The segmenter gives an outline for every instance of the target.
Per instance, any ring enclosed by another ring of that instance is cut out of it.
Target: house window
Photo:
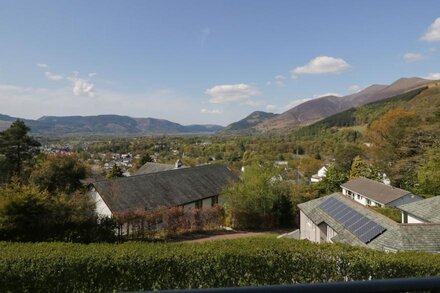
[[[371,205],[371,200],[367,199],[366,200],[367,205]]]
[[[202,208],[202,200],[199,200],[195,202],[195,208],[199,209]]]
[[[211,198],[211,206],[217,205],[218,203],[218,196],[215,196]]]
[[[358,193],[357,195],[357,199],[360,200],[361,198],[361,197]]]

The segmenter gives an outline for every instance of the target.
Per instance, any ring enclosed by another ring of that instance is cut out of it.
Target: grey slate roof
[[[435,223],[440,223],[440,196],[436,196],[434,197],[415,202],[402,205],[398,207],[400,209],[405,212],[409,213],[428,222]]]
[[[188,168],[176,169],[160,172],[133,176],[95,182],[92,185],[100,195],[112,213],[130,210],[151,210],[162,206],[169,207],[176,206],[213,196],[219,195],[229,182],[238,181],[238,177],[229,170],[226,166],[218,164],[212,164]]]
[[[387,204],[404,196],[411,193],[405,190],[387,185],[373,180],[362,177],[361,177],[348,181],[340,186],[344,188],[350,190],[380,203]]]
[[[163,164],[159,163],[147,162],[136,171],[135,174],[136,175],[146,174],[159,172],[164,171],[171,170],[175,169],[175,166],[171,164]]]
[[[399,251],[404,250],[440,252],[440,224],[400,224],[373,210],[368,207],[364,206],[345,196],[339,193],[336,193],[297,205],[303,213],[317,225],[324,222],[336,231],[337,235],[332,238],[332,242],[343,243],[356,246],[368,247],[381,250],[387,249],[391,249]],[[367,244],[365,244],[353,234],[322,210],[318,206],[329,197],[333,197],[339,200],[368,218],[386,228],[385,232]]]

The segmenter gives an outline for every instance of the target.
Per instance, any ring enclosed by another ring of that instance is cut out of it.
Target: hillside
[[[259,124],[265,121],[278,116],[278,114],[260,111],[255,111],[243,119],[229,125],[220,132],[221,133],[225,133],[229,134],[236,133],[248,133],[255,132],[255,131],[254,127]]]
[[[277,130],[290,129],[294,129],[309,125],[317,121],[348,109],[373,102],[379,101],[411,90],[425,85],[431,81],[420,78],[402,78],[389,85],[372,85],[357,93],[341,97],[330,95],[310,100],[296,106],[281,114],[260,122],[252,126],[246,131],[263,132],[267,132]],[[224,132],[228,132],[230,126],[236,124],[234,123],[226,127]]]
[[[97,116],[67,116],[63,117],[53,116],[44,116],[36,120],[25,120],[26,124],[31,128],[31,133],[40,135],[53,136],[76,135],[137,135],[160,134],[203,134],[205,133],[212,134],[224,128],[218,125],[191,125],[185,126],[177,123],[162,119],[146,118],[134,118],[126,116],[112,115],[99,115]],[[5,115],[0,115],[0,131],[6,129],[16,118]]]
[[[356,148],[377,167],[388,175],[394,185],[414,192],[423,194],[423,190],[418,189],[417,169],[419,165],[427,160],[427,151],[435,147],[440,136],[440,81],[433,81],[425,86],[385,99],[349,109],[328,117],[317,122],[292,132],[292,137],[303,145],[323,154],[336,148],[338,143],[348,145],[350,149]]]

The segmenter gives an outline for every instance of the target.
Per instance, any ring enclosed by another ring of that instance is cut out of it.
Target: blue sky
[[[239,0],[217,1],[0,1],[0,113],[27,118],[37,118],[44,115],[78,115],[113,114],[167,119],[184,124],[201,123],[213,123],[225,125],[240,119],[255,110],[260,110],[280,113],[301,102],[328,93],[343,95],[349,94],[375,83],[390,83],[401,77],[421,76],[440,79],[440,1],[276,1],[251,1]]]

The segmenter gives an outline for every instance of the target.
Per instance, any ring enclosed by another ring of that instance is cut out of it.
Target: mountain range
[[[189,125],[185,126],[177,123],[162,119],[148,118],[134,118],[126,116],[112,115],[99,115],[95,116],[66,116],[62,117],[54,116],[44,116],[36,120],[22,119],[31,129],[31,133],[40,135],[49,136],[82,135],[137,135],[160,134],[213,134],[223,129],[223,126],[217,125]],[[5,129],[18,118],[0,114],[0,131]]]
[[[265,112],[254,112],[245,118],[229,125],[220,133],[226,134],[230,134],[260,132],[266,132],[287,129],[294,129],[311,124],[324,118],[351,108],[388,98],[408,91],[427,84],[430,80],[415,77],[413,78],[402,78],[389,85],[382,85],[378,84],[372,85],[359,92],[349,95],[340,97],[331,95],[309,100],[294,107],[279,115]],[[254,121],[250,124],[248,121]]]
[[[244,118],[225,127],[218,125],[183,125],[163,119],[147,118],[133,118],[128,116],[112,115],[82,116],[67,116],[63,117],[53,116],[44,116],[36,120],[23,119],[27,125],[31,127],[31,133],[46,136],[87,135],[138,135],[161,134],[240,134],[259,133],[297,129],[312,124],[325,118],[352,108],[389,98],[423,86],[432,81],[414,77],[412,78],[402,78],[389,85],[374,84],[354,94],[341,97],[330,95],[308,100],[280,114],[276,114],[262,111],[256,111]],[[18,118],[0,114],[0,131],[4,130]]]

